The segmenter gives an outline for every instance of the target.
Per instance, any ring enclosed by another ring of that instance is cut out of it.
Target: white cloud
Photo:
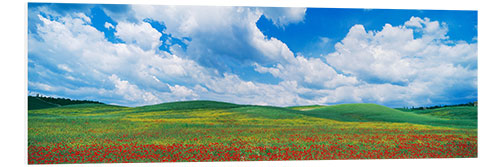
[[[300,21],[303,16],[300,13],[304,14],[305,9],[299,8],[278,8],[274,10],[259,8],[235,7],[205,7],[171,6],[157,6],[135,5],[131,7],[136,15],[137,20],[142,20],[148,18],[161,22],[168,26],[165,33],[170,34],[176,38],[188,37],[192,39],[187,47],[187,52],[182,54],[187,56],[205,66],[216,67],[225,66],[219,63],[220,59],[227,61],[232,60],[236,60],[247,61],[245,60],[258,61],[261,63],[279,61],[287,61],[293,57],[293,53],[289,49],[284,43],[275,38],[268,38],[257,27],[256,22],[264,15],[272,11],[275,16],[279,15],[288,19],[277,19],[284,23],[290,23]],[[210,60],[203,57],[215,57]],[[236,62],[241,64],[242,62]]]
[[[76,13],[75,15],[80,18],[87,23],[90,23],[91,21],[91,19],[83,13]]]
[[[415,30],[419,32],[423,32],[424,34],[423,39],[430,38],[433,40],[447,39],[448,38],[446,35],[448,31],[448,27],[447,27],[446,23],[440,23],[437,21],[432,21],[428,18],[421,19],[420,17],[414,17],[412,16],[408,21],[404,23],[404,26],[410,28],[416,28]]]
[[[118,36],[127,42],[123,44],[115,44],[107,41],[103,33],[84,23],[82,18],[66,16],[58,20],[51,20],[42,16],[38,17],[43,21],[37,28],[40,39],[29,36],[29,50],[30,58],[40,58],[42,62],[30,62],[34,65],[30,70],[31,74],[35,75],[32,71],[36,71],[36,75],[43,80],[58,80],[45,85],[35,84],[31,80],[30,89],[37,90],[51,90],[77,97],[98,97],[109,103],[127,105],[140,105],[171,101],[197,99],[209,99],[240,103],[254,104],[285,105],[307,102],[313,104],[313,102],[299,97],[281,85],[262,84],[243,80],[237,75],[227,73],[220,76],[212,69],[200,66],[197,62],[161,51],[155,51],[154,44],[150,47],[147,43],[155,43],[157,37],[149,38],[150,42],[133,42],[134,38],[138,38],[141,34],[155,33],[147,23],[131,23],[124,21],[118,21],[117,30]],[[70,70],[74,72],[69,78],[50,69],[50,65],[62,70]],[[284,47],[293,59],[293,55],[282,41],[274,40],[278,47]],[[80,85],[69,87],[74,81],[78,81]],[[261,41],[266,40],[261,33]],[[143,44],[141,49],[136,46]],[[45,76],[41,73],[51,73]],[[144,31],[148,29],[152,31]]]
[[[425,21],[423,20],[419,17],[413,17],[413,16],[409,19],[411,20],[406,21],[404,24],[405,26],[410,27],[423,28],[422,23]]]
[[[133,44],[138,46],[144,50],[149,50],[157,48],[161,43],[160,41],[161,33],[152,27],[149,23],[143,22],[138,23],[138,24],[126,22],[119,22],[116,27],[116,31],[115,35],[129,44]]]
[[[140,105],[179,100],[206,99],[248,104],[277,105],[281,106],[354,102],[371,102],[393,105],[421,105],[445,99],[451,93],[471,89],[465,96],[475,96],[469,93],[477,89],[477,44],[459,43],[448,40],[446,24],[424,18],[413,17],[402,26],[385,25],[381,31],[366,31],[362,25],[354,25],[343,40],[335,45],[335,51],[325,57],[316,58],[306,57],[292,52],[285,43],[276,38],[265,36],[258,28],[256,23],[263,15],[272,20],[275,25],[282,26],[303,21],[306,11],[300,8],[274,10],[242,7],[206,7],[133,5],[128,19],[116,16],[116,36],[126,42],[117,44],[107,41],[103,33],[88,24],[90,18],[82,14],[61,16],[56,21],[50,17],[38,16],[40,23],[37,27],[37,36],[29,33],[28,46],[29,58],[29,62],[30,90],[59,92],[73,96],[98,97],[106,102],[124,105]],[[245,80],[230,71],[221,70],[233,60],[242,60],[233,62],[239,67],[246,66],[254,69],[260,73],[268,73],[282,80],[275,84],[267,84]],[[153,19],[166,25],[165,33],[184,42],[186,49],[181,49],[180,45],[172,44],[170,53],[158,49],[162,42],[173,44],[172,40],[160,41],[161,34],[148,23],[138,20]],[[330,43],[332,39],[320,38],[325,43]],[[113,28],[112,24],[105,22],[105,28]],[[68,75],[59,74],[61,70],[69,72]],[[415,38],[414,33],[422,33],[421,37]],[[134,17],[136,21],[130,21],[129,17]]]
[[[66,65],[64,64],[58,64],[57,66],[58,68],[67,72],[73,72],[73,70]]]
[[[319,37],[320,43],[322,45],[324,45],[329,43],[333,40],[327,37]]]
[[[446,45],[444,42],[434,41],[439,39],[443,39],[446,33],[435,36],[436,32],[445,32],[448,30],[444,27],[430,31],[424,31],[422,38],[415,38],[413,35],[413,30],[402,26],[394,27],[387,23],[380,32],[370,31],[366,32],[362,25],[357,25],[352,27],[346,37],[340,42],[335,45],[336,52],[329,54],[326,58],[328,63],[345,73],[352,74],[368,82],[377,82],[408,83],[421,78],[423,69],[433,69],[438,67],[443,64],[450,63],[455,65],[449,68],[455,68],[459,65],[463,66],[467,66],[474,70],[474,64],[477,58],[477,44],[458,44],[454,46]],[[413,18],[404,25],[416,27],[414,21],[423,19],[418,18]],[[439,22],[432,22],[425,18],[427,24],[439,25]],[[426,25],[421,28],[425,29]]]
[[[114,29],[115,28],[111,23],[107,22],[105,22],[104,27],[108,29]]]
[[[29,81],[28,86],[32,88],[41,90],[46,91],[56,91],[56,89],[54,87],[44,83],[34,82],[30,82]]]
[[[149,104],[171,100],[177,95],[181,95],[186,89],[175,85],[170,93],[169,88],[165,82],[175,80],[187,82],[204,77],[192,78],[190,77],[210,75],[195,63],[164,52],[157,52],[150,50],[145,50],[137,47],[136,43],[124,44],[114,44],[107,41],[103,33],[88,25],[79,17],[74,18],[70,16],[62,17],[58,20],[53,20],[40,16],[42,23],[37,27],[39,39],[30,34],[29,39],[29,58],[40,60],[36,62],[31,61],[30,74],[35,75],[41,80],[47,82],[46,87],[39,84],[31,84],[30,89],[52,90],[73,95],[71,89],[75,89],[87,87],[104,87],[108,94],[98,94],[103,97],[114,97],[115,99],[110,98],[110,102],[131,105]],[[55,68],[72,73],[69,77],[56,72],[51,68]],[[145,28],[136,24],[135,28]],[[121,23],[124,25],[132,23]],[[78,81],[77,85],[73,82]],[[72,85],[74,87],[66,87]],[[124,101],[119,99],[129,100]]]
[[[451,96],[449,93],[464,92],[471,96],[475,96],[477,80],[477,44],[449,41],[446,35],[448,30],[446,24],[424,18],[413,17],[403,25],[395,27],[386,23],[381,31],[366,31],[362,25],[354,25],[343,40],[335,45],[336,51],[326,56],[327,62],[341,72],[355,76],[368,84],[351,91],[362,91],[364,97],[356,96],[360,99],[366,100],[370,97],[379,97],[374,99],[394,100],[399,98],[382,97],[372,93],[376,90],[381,91],[386,95],[406,95],[408,99],[417,100],[409,103],[422,105],[445,99]],[[415,37],[413,33],[422,33],[421,37]],[[375,90],[369,88],[377,85]],[[403,92],[392,92],[399,89]],[[393,87],[389,89],[382,89],[385,87]]]
[[[136,101],[143,101],[150,104],[153,103],[157,103],[161,102],[153,93],[142,90],[136,85],[132,84],[125,80],[122,80],[117,76],[113,74],[107,78],[114,83],[114,90],[118,95],[122,95],[125,99],[133,102]]]
[[[283,27],[289,24],[302,22],[305,18],[307,8],[293,8],[273,7],[269,7],[267,8],[260,8],[263,12],[265,17],[269,19],[273,22],[273,24],[279,27]]]
[[[359,83],[355,77],[348,77],[344,75],[338,73],[331,67],[318,58],[306,58],[302,56],[297,56],[290,62],[284,65],[278,64],[273,67],[263,67],[258,64],[255,64],[255,70],[262,73],[269,73],[278,78],[285,80],[297,81],[302,85],[306,85],[313,86],[321,88],[334,88],[343,85],[353,85]]]
[[[168,86],[173,95],[177,96],[181,100],[183,100],[197,98],[198,96],[194,91],[184,86],[178,85],[170,86],[169,84]],[[190,98],[185,98],[187,97],[192,97]]]
[[[275,85],[271,84],[266,84],[243,80],[236,75],[225,73],[222,78],[215,78],[212,80],[207,80],[205,86],[208,88],[209,92],[200,93],[200,98],[205,98],[209,97],[211,99],[244,104],[274,105],[275,106],[287,106],[297,104],[323,104],[324,99],[321,97],[316,97],[308,99],[302,97],[298,94],[317,94],[314,90],[302,87],[303,86],[298,85],[296,81],[283,81]]]

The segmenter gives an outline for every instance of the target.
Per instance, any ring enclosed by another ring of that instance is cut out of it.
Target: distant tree
[[[424,106],[418,107],[412,106],[411,108],[409,107],[402,107],[406,110],[420,110],[433,109],[447,107],[465,106],[477,106],[477,101],[473,102],[470,102],[461,104],[447,105],[440,105],[428,106]]]
[[[52,104],[56,104],[62,106],[66,105],[79,104],[89,104],[87,103],[94,104],[104,104],[104,103],[96,101],[86,100],[74,100],[67,98],[58,98],[46,96],[43,96],[39,94],[38,93],[35,97],[41,100]],[[29,96],[32,97],[34,96]],[[29,101],[28,102],[29,104]]]

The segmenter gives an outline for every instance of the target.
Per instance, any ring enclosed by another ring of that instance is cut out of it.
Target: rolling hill
[[[164,110],[183,110],[204,109],[225,109],[239,107],[243,105],[234,104],[230,103],[213,101],[203,100],[195,100],[193,101],[187,101],[171,102],[158,104],[154,105],[150,105],[146,106],[136,107],[136,111],[139,112],[159,111]]]
[[[87,100],[74,100],[66,98],[61,98],[47,97],[36,95],[38,96],[28,96],[28,110],[32,110],[49,108],[78,104],[105,104],[100,102]]]
[[[477,121],[473,120],[461,119],[455,119],[451,120],[431,115],[420,114],[409,112],[405,112],[380,105],[374,104],[340,104],[336,105],[314,109],[302,113],[302,114],[310,116],[331,119],[340,121],[359,122],[402,122],[418,124],[430,125],[447,126],[470,127],[477,127]]]
[[[32,96],[28,96],[28,110],[32,110],[48,108],[56,107],[61,106],[56,104],[47,102],[37,97]]]
[[[478,116],[477,110],[477,106],[453,106],[449,107],[446,107],[430,109],[422,110],[413,110],[407,111],[418,114],[428,115],[441,118],[448,119],[456,120],[459,119],[473,120],[477,120]]]
[[[61,106],[44,101],[37,98],[30,98],[28,105],[37,107],[29,107],[29,116],[43,116],[47,118],[67,117],[106,118],[116,117],[121,119],[142,120],[181,121],[190,121],[224,123],[233,122],[238,123],[265,123],[271,121],[282,121],[293,122],[294,119],[298,122],[313,122],[319,120],[329,120],[345,122],[375,122],[398,123],[407,123],[438,126],[470,128],[477,128],[477,108],[471,108],[467,106],[446,107],[429,110],[422,110],[410,112],[395,109],[375,104],[343,104],[327,106],[321,106],[317,105],[309,106],[280,107],[249,105],[242,105],[230,103],[204,100],[172,102],[138,107],[125,107],[94,103],[86,104],[77,104]]]

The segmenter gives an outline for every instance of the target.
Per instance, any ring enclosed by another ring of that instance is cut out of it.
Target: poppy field
[[[406,112],[372,104],[361,104],[326,106],[305,106],[284,108],[280,107],[241,105],[208,101],[188,101],[138,107],[126,107],[101,104],[80,104],[33,110],[28,110],[28,164],[94,163],[172,162],[227,161],[322,160],[351,159],[397,159],[420,158],[477,158],[477,120],[462,117],[455,119],[426,114]],[[470,107],[467,112],[477,112],[477,107]]]

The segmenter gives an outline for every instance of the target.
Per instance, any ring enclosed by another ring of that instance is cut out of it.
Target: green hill
[[[410,112],[418,114],[427,115],[446,119],[457,120],[464,120],[462,119],[469,120],[477,120],[477,106],[453,106],[449,107],[445,107],[432,109],[420,110],[413,110],[408,112]]]
[[[248,118],[252,118],[256,117],[270,119],[295,119],[304,117],[304,115],[299,112],[295,110],[285,108],[268,106],[244,106],[236,108],[235,108],[228,110],[230,112],[241,115]]]
[[[78,104],[103,104],[103,103],[95,101],[85,100],[74,100],[66,98],[60,98],[48,97],[40,96],[36,95],[38,96],[28,96],[28,110],[32,110],[49,108],[62,106]]]
[[[328,106],[321,106],[317,105],[309,106],[280,107],[248,105],[240,105],[231,103],[203,100],[172,102],[146,106],[134,107],[129,107],[115,106],[98,103],[87,103],[66,105],[62,105],[51,103],[37,97],[29,97],[29,116],[60,117],[113,118],[141,120],[170,119],[169,121],[181,121],[176,119],[190,119],[198,121],[213,122],[227,122],[250,121],[257,124],[264,123],[261,121],[311,121],[317,118],[321,118],[345,122],[394,122],[453,127],[477,128],[477,107],[469,106],[463,106],[447,107],[425,110],[403,111],[375,104],[343,104]]]
[[[37,97],[32,96],[28,96],[28,110],[32,110],[48,108],[57,107],[61,105],[59,105],[47,102]]]
[[[305,115],[316,117],[331,119],[339,121],[360,122],[402,122],[429,125],[447,126],[460,127],[477,127],[477,121],[473,120],[461,120],[463,119],[452,120],[441,118],[429,115],[418,114],[409,112],[405,112],[398,110],[375,104],[340,104],[311,110],[302,112]]]
[[[99,117],[117,117],[122,116],[128,112],[128,107],[117,106],[104,104],[97,104],[88,103],[84,104],[78,104],[68,105],[57,107],[46,108],[33,110],[28,111],[28,118],[41,116],[45,118],[59,118],[63,117],[68,118],[87,118],[88,116]]]
[[[171,102],[153,105],[138,107],[134,108],[136,112],[149,112],[153,111],[172,110],[184,110],[205,109],[226,109],[240,107],[243,105],[234,104],[230,103],[213,101],[203,100],[196,100],[194,101],[187,101]]]
[[[327,106],[319,105],[309,105],[305,106],[297,106],[287,107],[285,108],[296,110],[306,111],[319,108],[325,107]]]
[[[193,114],[197,115],[201,115],[200,113],[206,112],[212,110],[223,110],[233,117],[236,118],[256,118],[279,119],[290,119],[302,117],[304,116],[296,110],[286,108],[270,106],[245,105],[241,105],[223,102],[212,101],[202,100],[196,100],[194,101],[189,101],[173,102],[165,103],[154,105],[147,106],[137,107],[133,109],[135,113],[149,112],[168,111],[172,111],[174,112],[165,113],[165,115],[169,115],[180,113],[189,116]]]

